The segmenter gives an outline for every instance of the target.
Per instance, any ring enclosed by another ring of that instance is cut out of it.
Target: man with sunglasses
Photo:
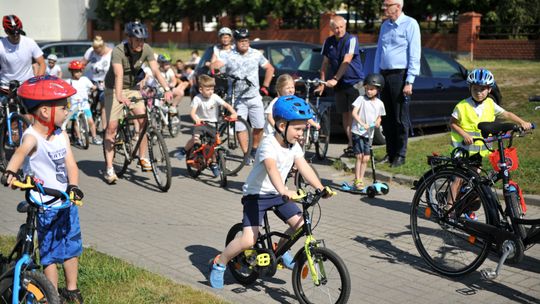
[[[0,37],[0,86],[7,88],[11,80],[17,80],[21,84],[32,77],[44,75],[46,66],[42,51],[34,40],[25,36],[21,20],[15,15],[5,15],[2,20],[3,27],[8,37]],[[35,76],[32,67],[32,59],[39,65]],[[3,91],[0,91],[1,96]]]

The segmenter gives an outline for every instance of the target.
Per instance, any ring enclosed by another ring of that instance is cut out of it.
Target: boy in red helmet
[[[81,200],[84,195],[78,187],[78,168],[69,143],[69,136],[59,128],[67,116],[67,98],[75,94],[75,89],[63,80],[53,76],[38,76],[25,81],[18,90],[18,94],[27,110],[34,118],[34,123],[23,133],[21,146],[14,152],[2,179],[9,186],[16,178],[16,173],[24,165],[23,170],[25,174],[33,173],[35,177],[43,180],[45,187],[52,188],[72,194],[75,200]],[[77,287],[78,265],[78,258],[82,252],[82,243],[78,212],[78,208],[73,205],[67,209],[57,210],[48,210],[38,213],[37,227],[39,244],[40,260],[47,278],[57,287],[58,281],[57,263],[63,263],[66,287],[60,290],[60,295],[69,302],[83,303],[83,299]]]

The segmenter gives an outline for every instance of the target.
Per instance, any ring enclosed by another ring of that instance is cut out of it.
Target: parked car
[[[421,67],[420,75],[415,78],[413,93],[410,104],[411,122],[414,128],[447,125],[452,111],[456,103],[470,95],[466,79],[468,72],[462,65],[445,53],[430,48],[422,48]],[[311,79],[319,77],[322,58],[320,45],[302,42],[286,41],[261,41],[251,41],[251,47],[261,50],[265,56],[275,68],[275,75],[270,86],[270,94],[276,96],[274,85],[278,76],[284,73],[288,73],[297,78]],[[330,107],[332,115],[332,132],[343,132],[340,125],[341,117],[335,116],[333,93],[331,89],[326,88],[320,100],[323,107]],[[361,47],[361,54],[364,65],[365,76],[373,71],[376,45],[366,45]],[[213,48],[208,48],[203,55],[201,61],[194,71],[197,76],[208,71],[203,62],[210,60]],[[496,85],[491,95],[498,104],[502,99],[499,89]],[[374,142],[379,145],[384,143],[384,137],[380,129],[376,132]],[[302,96],[305,92],[302,87],[297,87],[297,95]],[[263,81],[264,72],[261,68],[259,80]]]

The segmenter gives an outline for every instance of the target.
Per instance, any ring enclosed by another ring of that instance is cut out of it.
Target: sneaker
[[[214,176],[214,177],[218,177],[220,175],[221,171],[219,167],[216,163],[212,163],[210,166],[210,170],[211,170]]]
[[[291,251],[287,251],[281,256],[282,260],[282,265],[288,269],[293,269],[295,264],[294,259],[290,252]]]
[[[102,138],[98,135],[96,135],[96,136],[92,138],[92,143],[96,145],[101,145],[103,142]]]
[[[172,114],[177,114],[178,112],[177,108],[176,107],[171,105],[170,107],[169,105],[169,113]]]
[[[250,156],[246,159],[245,164],[245,166],[252,166],[254,162],[254,158],[251,156]]]
[[[184,148],[180,148],[180,150],[174,154],[174,158],[175,157],[179,160],[183,160],[186,156],[187,153],[185,149]]]
[[[67,288],[59,288],[58,291],[60,298],[61,303],[67,303],[82,304],[84,303],[83,298],[79,289],[71,290],[67,290]]]
[[[222,289],[224,284],[224,273],[226,269],[226,266],[217,263],[217,258],[220,256],[216,256],[214,259],[210,260],[210,274],[209,278],[210,284],[213,288]]]
[[[82,146],[83,146],[83,142],[82,139],[77,139],[77,145]]]
[[[111,169],[107,169],[107,171],[104,176],[105,179],[108,184],[114,184],[117,180],[118,178],[116,174],[115,173],[113,168],[109,168]]]
[[[145,158],[141,158],[139,162],[139,164],[143,172],[147,172],[152,171],[152,167],[150,162],[149,160]]]

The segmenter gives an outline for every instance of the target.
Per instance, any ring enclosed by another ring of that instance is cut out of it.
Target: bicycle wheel
[[[254,283],[259,276],[258,272],[254,269],[255,261],[251,263],[247,260],[251,257],[249,257],[243,252],[238,255],[229,261],[227,269],[228,268],[232,275],[238,282],[242,284],[247,285]],[[243,226],[242,222],[237,224],[233,225],[229,231],[226,238],[226,246],[233,240],[237,237],[242,236]]]
[[[6,167],[11,157],[15,150],[20,144],[24,130],[30,125],[30,122],[23,116],[17,113],[13,113],[11,117],[11,143],[9,137],[10,135],[8,129],[7,123],[7,119],[4,118],[0,126],[0,164],[4,170],[5,166]]]
[[[416,190],[411,207],[410,220],[413,239],[416,247],[423,259],[438,273],[452,277],[461,276],[476,270],[486,258],[490,249],[490,241],[477,236],[471,235],[464,231],[463,226],[457,219],[462,218],[488,224],[492,222],[485,196],[477,186],[470,183],[466,173],[454,168],[453,170],[444,169],[427,178]],[[451,188],[457,177],[461,179],[461,189],[470,189],[463,193],[456,193]],[[455,210],[449,213],[443,210],[450,200],[454,201]],[[476,196],[480,198],[480,203],[473,204],[470,198]]]
[[[151,130],[147,132],[148,140],[148,148],[149,158],[152,166],[152,170],[153,174],[158,186],[158,188],[164,192],[168,191],[171,185],[171,168],[169,156],[167,147],[163,138],[161,134],[155,130]]]
[[[326,157],[328,149],[330,138],[330,117],[326,111],[320,118],[319,125],[320,123],[320,127],[317,140],[315,141],[315,145],[316,155],[319,160],[324,160]]]
[[[84,113],[82,113],[77,116],[77,126],[79,131],[81,147],[85,150],[89,148],[90,134],[89,128],[88,121],[86,118]]]
[[[342,259],[334,252],[327,248],[320,247],[310,249],[316,273],[311,272],[305,251],[298,258],[293,269],[292,276],[292,283],[294,292],[299,302],[303,304],[314,303],[347,303],[351,290],[351,283],[349,273]],[[318,286],[314,283],[312,275],[315,275],[319,281]]]
[[[233,175],[239,172],[243,167],[250,156],[253,143],[253,136],[251,128],[245,119],[238,117],[236,122],[225,122],[219,126],[219,134],[222,142],[222,146],[226,148],[226,152],[225,156],[227,166],[226,175]],[[242,125],[241,129],[247,130],[247,150],[245,153],[242,151],[236,130],[238,125]]]
[[[510,196],[510,201],[507,207],[511,208],[512,216],[518,218],[523,218],[525,214],[523,212],[518,194],[517,192],[512,192]],[[525,238],[527,235],[527,228],[525,225],[513,223],[514,230],[515,230],[519,233],[522,238]]]
[[[220,186],[222,187],[226,187],[227,185],[226,165],[225,151],[221,149],[217,150],[217,160],[219,165],[220,173]]]
[[[191,177],[196,178],[197,178],[205,167],[206,167],[204,158],[200,152],[194,152],[200,149],[201,145],[197,143],[188,151],[187,150],[186,161],[186,165],[188,173]]]
[[[51,282],[47,279],[43,273],[31,271],[24,271],[21,276],[21,281],[26,283],[22,284],[19,293],[19,303],[49,303],[51,304],[60,303],[59,295]],[[0,280],[0,304],[11,304],[13,295],[13,275]]]
[[[168,119],[168,128],[170,136],[173,138],[177,137],[179,133],[180,128],[179,115],[173,116],[169,112]],[[173,122],[173,118],[177,117],[177,122]]]
[[[317,189],[312,188],[311,185],[306,182],[303,177],[298,170],[295,170],[294,179],[294,184],[297,189],[303,189],[309,192],[316,190]],[[319,178],[319,175],[316,169],[314,168],[312,164],[309,164],[309,165],[313,170],[318,178]]]
[[[125,173],[129,164],[131,160],[131,143],[126,139],[126,135],[122,126],[118,128],[113,148],[113,162],[112,162],[114,170],[117,176],[120,177]],[[103,149],[105,146],[103,144]]]

